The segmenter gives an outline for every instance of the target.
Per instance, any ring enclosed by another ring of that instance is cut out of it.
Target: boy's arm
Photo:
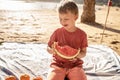
[[[86,47],[81,49],[79,55],[75,58],[82,58],[86,56],[86,49],[87,51]]]
[[[47,50],[50,54],[56,54],[53,47],[53,43],[51,47],[50,48],[48,45]]]

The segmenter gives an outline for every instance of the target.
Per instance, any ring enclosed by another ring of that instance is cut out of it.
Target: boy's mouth
[[[66,27],[69,25],[66,24],[62,26]]]

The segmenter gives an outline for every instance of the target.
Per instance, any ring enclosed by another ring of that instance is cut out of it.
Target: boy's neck
[[[77,27],[75,26],[69,29],[65,28],[68,32],[75,32],[77,29]]]

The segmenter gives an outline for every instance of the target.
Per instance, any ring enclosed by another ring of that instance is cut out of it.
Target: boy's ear
[[[76,15],[75,18],[76,21],[78,19],[78,15]]]

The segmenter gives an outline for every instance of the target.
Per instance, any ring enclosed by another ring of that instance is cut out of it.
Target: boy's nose
[[[65,25],[66,23],[63,19],[61,22],[62,25]]]

